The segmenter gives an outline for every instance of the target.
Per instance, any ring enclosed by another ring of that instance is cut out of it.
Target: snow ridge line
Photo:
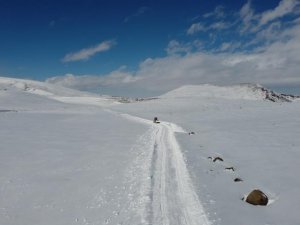
[[[155,136],[155,142],[153,146],[152,162],[153,165],[149,167],[151,180],[149,184],[150,188],[149,195],[151,201],[151,211],[147,210],[149,214],[147,218],[143,218],[149,222],[148,224],[163,225],[211,225],[211,224],[196,193],[193,185],[181,150],[175,136],[175,132],[184,132],[184,129],[173,123],[162,122],[154,125],[152,121],[126,114],[119,114],[119,115],[133,121],[149,125],[155,128],[156,132],[151,133]]]

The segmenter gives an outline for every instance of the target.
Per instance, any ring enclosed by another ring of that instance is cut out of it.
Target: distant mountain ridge
[[[242,84],[230,86],[219,86],[207,84],[202,85],[186,85],[171,91],[161,96],[163,98],[174,98],[195,97],[210,98],[233,99],[258,100],[266,100],[274,102],[290,102],[296,99],[300,98],[299,96],[284,94],[277,93],[262,86],[257,84]]]
[[[242,84],[230,86],[219,86],[207,84],[202,85],[186,85],[168,92],[158,97],[161,98],[174,98],[195,97],[210,98],[233,99],[260,100],[266,100],[274,102],[290,102],[296,99],[300,99],[300,96],[277,93],[262,86],[257,84]],[[95,98],[99,98],[122,103],[129,103],[157,99],[155,98],[133,98],[119,97],[105,96],[87,92],[72,89],[57,85],[51,84],[44,82],[14,78],[0,77],[0,91],[12,91],[23,92],[40,96],[44,96],[51,99],[57,99],[61,97],[68,97]]]

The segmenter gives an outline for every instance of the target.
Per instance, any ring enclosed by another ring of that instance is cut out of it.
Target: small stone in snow
[[[213,162],[219,161],[223,161],[224,160],[220,157],[215,157],[213,160]]]
[[[236,178],[235,177],[234,182],[241,182],[244,181],[240,178]]]
[[[234,167],[226,167],[225,170],[228,170],[235,171]]]

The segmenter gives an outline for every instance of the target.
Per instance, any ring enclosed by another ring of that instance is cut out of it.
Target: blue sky
[[[297,65],[300,57],[296,53],[282,50],[291,48],[296,51],[299,46],[295,44],[299,36],[299,24],[300,6],[298,0],[256,0],[248,1],[226,0],[220,1],[216,0],[206,1],[187,0],[183,1],[169,0],[160,1],[126,0],[121,1],[111,0],[62,0],[58,1],[42,0],[2,0],[0,4],[0,76],[6,76],[42,80],[80,89],[92,90],[100,87],[104,90],[121,90],[128,91],[136,88],[136,92],[149,88],[149,92],[162,92],[186,84],[202,83],[229,84],[243,82],[261,83],[271,86],[297,88],[300,84]],[[159,83],[162,88],[152,88]],[[256,76],[250,74],[256,69]]]

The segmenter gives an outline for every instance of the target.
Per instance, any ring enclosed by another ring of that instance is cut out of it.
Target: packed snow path
[[[153,175],[152,188],[152,205],[153,219],[152,224],[161,224],[166,225],[170,224],[191,225],[203,225],[210,224],[194,190],[190,179],[182,153],[173,133],[179,130],[172,124],[162,123],[157,125],[155,144],[153,154],[153,164],[152,171]]]
[[[153,124],[153,141],[154,139],[150,172],[151,182],[149,190],[150,190],[150,206],[148,220],[149,224],[158,225],[208,225],[210,223],[207,217],[195,191],[190,178],[181,149],[175,137],[175,132],[186,132],[181,128],[173,123],[162,122],[158,124],[154,124],[150,121],[122,114],[126,117],[137,121],[149,124]]]

